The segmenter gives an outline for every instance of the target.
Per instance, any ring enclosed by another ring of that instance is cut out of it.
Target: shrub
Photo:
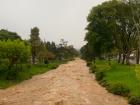
[[[25,63],[27,62],[30,55],[30,46],[27,46],[23,41],[19,40],[7,40],[5,41],[0,41],[0,57],[2,66],[1,64],[0,67],[1,65],[0,69],[1,68],[5,70],[8,69],[7,72],[7,77],[6,77],[9,81],[10,79],[12,80],[17,78],[17,74],[19,73],[15,73],[20,71],[18,70],[22,70],[22,67],[20,66],[17,65],[19,64]],[[4,64],[6,65],[3,65]]]
[[[56,69],[58,66],[58,64],[49,64],[48,67],[50,69]]]
[[[9,61],[7,60],[9,59],[1,59],[0,57],[0,71],[7,71],[8,70],[8,66],[7,65]]]
[[[26,65],[29,70],[31,68],[31,64],[28,64]]]
[[[90,67],[90,71],[91,73],[95,73],[96,71],[96,65],[93,65],[93,63]]]
[[[1,64],[0,67],[0,71],[4,71],[8,70],[8,66],[5,64]]]
[[[108,90],[113,93],[117,95],[126,96],[128,96],[130,91],[129,88],[126,88],[128,87],[121,83],[114,83],[116,84],[109,85]]]
[[[133,96],[129,97],[129,104],[136,105],[140,105],[140,96]]]
[[[99,81],[100,85],[105,86],[103,87],[108,87],[109,85],[105,79],[103,79]]]
[[[18,72],[15,70],[10,70],[7,72],[7,76],[6,79],[9,80],[16,80],[18,75]]]
[[[89,60],[86,65],[89,66],[93,65],[92,64],[91,60],[90,62]]]
[[[105,76],[103,71],[98,71],[100,72],[96,72],[96,80],[100,81],[103,80],[104,75]]]

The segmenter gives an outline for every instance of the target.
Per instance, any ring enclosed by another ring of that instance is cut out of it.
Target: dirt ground
[[[121,97],[108,93],[105,89],[98,84],[95,79],[93,74],[90,74],[88,68],[83,60],[77,58],[77,59],[66,64],[64,64],[60,65],[57,69],[53,70],[41,75],[35,76],[31,79],[23,82],[18,85],[9,88],[5,90],[0,90],[0,105],[128,105],[127,101]]]

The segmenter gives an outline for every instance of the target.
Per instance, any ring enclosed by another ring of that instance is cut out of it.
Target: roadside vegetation
[[[60,40],[60,44],[56,45],[55,42],[50,42],[42,41],[39,36],[39,28],[35,27],[31,29],[30,37],[31,38],[27,40],[23,40],[17,33],[2,29],[0,31],[0,88],[6,88],[10,86],[14,85],[24,80],[32,78],[32,76],[39,74],[45,73],[46,72],[57,67],[61,64],[73,59],[74,57],[78,55],[78,53],[76,49],[71,45],[68,45],[68,42],[63,39]]]
[[[23,64],[22,69],[17,69],[20,71],[12,70],[9,74],[9,71],[5,69],[6,70],[0,70],[0,89],[3,89],[13,85],[15,85],[23,81],[24,80],[26,80],[32,78],[32,76],[44,73],[50,70],[57,68],[58,66],[59,65],[65,62],[52,61],[54,62],[50,62],[52,63],[46,65],[44,64],[28,65],[30,64],[24,65]],[[8,80],[7,78],[8,76]]]
[[[85,41],[87,41],[86,45],[84,45],[81,49],[81,57],[87,61],[87,65],[90,66],[91,72],[96,74],[96,79],[97,79],[101,85],[106,87],[106,89],[112,93],[123,96],[128,98],[130,104],[135,105],[140,105],[140,64],[139,66],[140,60],[140,8],[140,4],[139,0],[113,0],[102,3],[102,4],[92,8],[87,18],[88,24],[86,28],[87,32],[85,37]]]
[[[90,71],[96,75],[96,80],[103,86],[105,86],[108,91],[117,95],[120,95],[128,98],[130,103],[134,104],[135,105],[139,105],[140,89],[140,80],[139,76],[140,72],[140,70],[139,68],[139,72],[136,72],[138,67],[140,67],[140,65],[134,66],[136,65],[125,65],[119,64],[115,61],[113,60],[109,66],[108,61],[104,60],[97,60],[96,64],[95,65],[93,64],[90,65]],[[135,100],[137,101],[134,101]]]

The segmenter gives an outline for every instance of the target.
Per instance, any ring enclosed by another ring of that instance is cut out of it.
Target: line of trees
[[[139,63],[140,55],[140,2],[137,1],[139,0],[113,0],[105,2],[104,3],[95,7],[93,7],[89,14],[87,19],[88,23],[88,25],[86,28],[87,32],[85,37],[85,41],[88,43],[81,48],[82,57],[88,60],[95,60],[96,57],[101,58],[108,58],[109,61],[111,57],[116,56],[117,56],[118,60],[118,63],[126,64],[130,64],[129,59],[131,54],[135,52],[136,52],[136,60],[137,64]]]
[[[58,45],[55,44],[55,42],[50,42],[42,41],[39,37],[39,29],[37,27],[33,27],[35,28],[31,29],[31,33],[29,42],[31,43],[31,47],[32,59],[32,63],[34,64],[36,63],[36,59],[37,60],[43,63],[43,62],[46,63],[50,61],[48,60],[52,60],[56,59],[60,60],[72,58],[76,56],[78,56],[78,51],[71,45],[68,46],[68,41],[66,41],[63,39],[60,40],[60,44]]]
[[[68,46],[67,44],[68,42],[63,39],[61,40],[59,45],[57,45],[53,42],[50,42],[42,41],[39,36],[39,28],[35,27],[31,29],[30,37],[31,38],[27,40],[23,40],[17,33],[8,31],[9,30],[3,30],[5,29],[0,30],[0,73],[5,71],[6,73],[7,71],[7,79],[15,79],[16,75],[18,72],[18,71],[22,70],[23,66],[25,66],[31,64],[47,64],[52,61],[55,60],[63,60],[73,58],[73,57],[78,55],[78,53],[76,49],[72,46]]]

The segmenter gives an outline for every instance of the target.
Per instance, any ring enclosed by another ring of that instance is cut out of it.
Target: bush
[[[136,105],[140,105],[140,96],[133,96],[129,97],[129,104]]]
[[[105,79],[103,79],[99,81],[100,85],[105,86],[103,87],[108,87],[109,85]]]
[[[50,69],[56,69],[58,66],[58,64],[49,64],[48,67]]]
[[[31,68],[31,64],[28,64],[26,65],[29,70]]]
[[[0,67],[0,71],[4,71],[8,70],[8,66],[5,64],[1,64]]]
[[[88,61],[86,65],[89,66],[93,65],[92,64],[92,62]]]
[[[1,59],[0,57],[0,71],[7,71],[8,70],[8,66],[7,65],[9,61],[7,60],[9,59]]]
[[[103,80],[104,75],[105,76],[103,71],[96,72],[96,73],[95,77],[96,75],[96,80],[100,81]]]
[[[126,96],[128,96],[130,91],[129,88],[126,88],[128,87],[123,84],[119,83],[114,83],[116,84],[109,85],[108,90],[113,93],[117,95]]]
[[[95,73],[96,71],[96,65],[93,65],[93,63],[90,67],[90,71],[91,73]]]
[[[10,70],[7,72],[7,76],[6,79],[9,80],[16,80],[18,75],[18,72],[15,70]]]

